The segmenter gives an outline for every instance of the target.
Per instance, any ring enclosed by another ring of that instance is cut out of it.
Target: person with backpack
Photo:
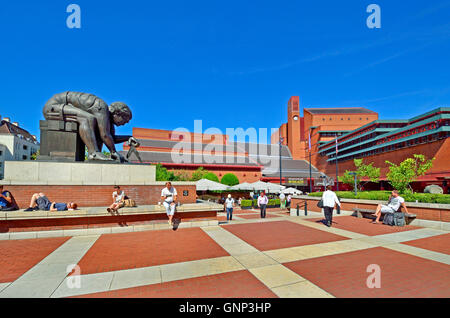
[[[329,227],[333,226],[332,225],[332,220],[333,212],[334,208],[337,204],[340,208],[341,204],[335,193],[335,192],[332,191],[332,187],[333,186],[329,185],[325,188],[328,189],[323,193],[322,198],[322,203],[326,220],[326,225]]]
[[[12,194],[8,190],[4,190],[4,186],[0,184],[0,211],[6,212],[7,211],[15,211],[19,210],[19,208]]]
[[[405,213],[409,213],[405,204],[405,200],[400,196],[397,190],[393,190],[390,197],[387,205],[378,204],[375,214],[373,215],[376,216],[376,220],[372,223],[376,224],[380,224],[379,223],[382,213],[387,213],[387,216],[392,213],[392,216],[399,211],[400,207],[403,207]]]

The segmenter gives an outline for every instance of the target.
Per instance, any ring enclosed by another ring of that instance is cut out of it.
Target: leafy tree
[[[221,180],[221,183],[229,186],[233,186],[239,184],[239,180],[237,176],[235,174],[231,173],[228,173],[224,175]]]
[[[193,173],[191,177],[191,181],[197,181],[203,179],[204,174],[208,173],[209,172],[202,167],[200,167],[194,172]]]
[[[40,150],[37,150],[37,152],[33,153],[30,158],[30,160],[37,160],[37,158],[40,154]]]
[[[172,172],[170,172],[164,167],[160,164],[157,164],[156,167],[156,181],[177,181],[179,180],[177,176]]]
[[[203,175],[203,179],[207,179],[215,182],[219,182],[219,179],[217,175],[211,172],[208,172]]]
[[[355,176],[349,173],[356,172],[356,183],[359,191],[365,183],[370,182],[375,182],[375,183],[379,182],[380,172],[380,168],[373,167],[373,163],[368,164],[364,164],[363,159],[354,159],[354,164],[356,168],[356,171],[348,171],[347,169],[342,177],[338,177],[339,181],[350,186],[354,189]],[[369,180],[361,184],[362,178],[366,178]]]
[[[343,176],[339,176],[338,179],[341,182],[348,185],[354,190],[355,176],[350,174],[351,173],[354,171],[350,171],[346,170]],[[357,185],[361,182],[361,178],[357,175],[356,176],[356,181]]]
[[[419,177],[424,175],[432,166],[435,159],[427,160],[424,155],[413,154],[413,158],[408,158],[402,162],[398,165],[395,164],[389,161],[385,162],[390,165],[389,170],[387,174],[387,179],[391,185],[401,193],[412,192],[410,185],[410,183],[415,181]]]

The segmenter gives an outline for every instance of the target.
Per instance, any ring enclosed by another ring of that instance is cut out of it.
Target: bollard
[[[307,216],[307,201],[305,201],[305,216]]]
[[[297,204],[297,216],[299,216],[299,204]]]

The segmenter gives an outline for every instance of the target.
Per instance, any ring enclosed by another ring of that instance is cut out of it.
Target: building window
[[[27,156],[25,155],[23,155],[22,158],[23,160],[27,160]]]

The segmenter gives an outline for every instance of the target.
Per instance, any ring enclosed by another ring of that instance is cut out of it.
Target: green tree
[[[239,184],[239,180],[237,176],[235,174],[231,173],[226,173],[222,178],[220,182],[223,184],[230,186],[233,186]]]
[[[180,179],[172,172],[170,172],[164,167],[160,164],[157,164],[156,167],[156,181],[177,181]]]
[[[191,181],[197,181],[203,179],[204,174],[208,173],[209,172],[202,167],[200,167],[194,172],[193,173],[191,177]]]
[[[348,185],[354,190],[355,178],[355,176],[350,174],[351,173],[355,172],[346,170],[343,176],[339,176],[338,179],[341,182]],[[357,185],[361,182],[361,178],[357,175],[356,176],[356,181]]]
[[[203,179],[207,179],[215,182],[219,182],[219,179],[217,175],[211,172],[208,172],[203,175]]]
[[[37,160],[37,158],[40,154],[40,150],[37,150],[37,152],[33,153],[30,158],[30,160]]]
[[[413,158],[408,158],[402,162],[398,165],[395,164],[389,161],[385,161],[389,166],[390,164],[389,171],[387,174],[387,179],[394,189],[397,189],[400,193],[404,193],[408,191],[412,191],[409,183],[416,181],[418,177],[423,176],[432,166],[435,158],[429,160],[428,161],[424,155],[413,154]]]
[[[368,182],[375,182],[375,183],[379,182],[380,172],[380,168],[373,167],[373,163],[368,164],[364,164],[363,159],[354,159],[354,164],[356,168],[356,171],[350,171],[346,170],[343,176],[337,178],[339,181],[350,186],[354,189],[355,176],[350,174],[351,173],[356,172],[356,183],[359,191],[363,185]],[[363,178],[369,179],[367,181],[361,184]]]

